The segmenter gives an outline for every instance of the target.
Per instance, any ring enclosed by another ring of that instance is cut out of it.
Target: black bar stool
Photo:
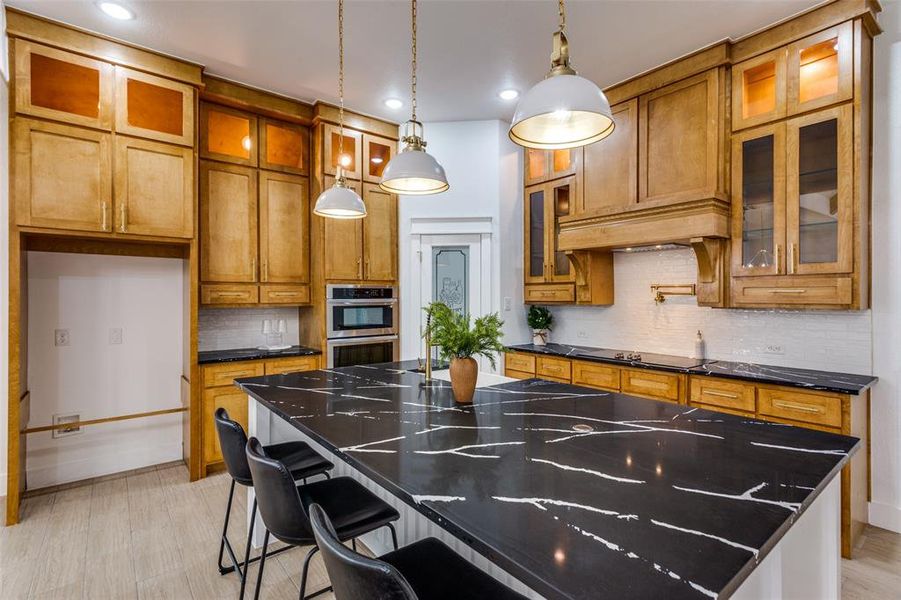
[[[468,562],[436,538],[427,538],[374,559],[358,554],[342,544],[325,510],[317,504],[309,506],[309,515],[317,545],[321,549],[328,574],[337,600],[357,600],[375,598],[382,600],[483,600],[524,600],[525,597],[515,592]]]
[[[305,558],[300,583],[300,599],[305,600],[331,590],[330,586],[305,596],[306,583],[310,561],[318,549],[307,512],[312,504],[320,504],[332,515],[337,538],[345,542],[384,526],[390,529],[395,549],[398,540],[392,522],[400,518],[397,511],[350,477],[341,477],[298,486],[284,463],[268,456],[257,439],[251,437],[246,446],[247,460],[253,477],[255,494],[266,530],[254,598],[259,596],[270,533],[277,539],[291,546],[314,545]]]
[[[260,557],[250,558],[250,550],[258,502],[254,499],[243,562],[239,562],[227,537],[227,531],[236,483],[249,487],[254,486],[245,451],[247,437],[242,425],[230,419],[226,410],[220,407],[215,412],[214,417],[218,436],[226,469],[232,479],[227,504],[218,558],[218,566],[220,575],[236,571],[241,581],[240,596],[242,599],[246,583],[247,565],[260,559]],[[335,466],[316,452],[307,443],[300,441],[292,441],[265,447],[267,454],[276,458],[284,463],[295,480],[303,480],[316,475],[323,475],[330,479],[329,471]],[[222,561],[225,550],[231,559],[232,566],[223,566]],[[289,545],[270,554],[290,549]]]

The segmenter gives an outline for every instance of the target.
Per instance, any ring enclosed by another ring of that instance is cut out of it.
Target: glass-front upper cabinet
[[[200,157],[242,165],[257,166],[257,117],[251,114],[218,105],[203,103],[200,108]]]
[[[363,134],[363,177],[364,181],[372,183],[379,183],[385,168],[394,155],[397,143],[392,140],[368,134]]]
[[[853,169],[852,160],[852,107],[848,104],[787,121],[786,127],[787,147],[786,209],[787,273],[794,274],[839,273],[851,272],[853,243],[852,186]]]
[[[732,88],[734,92],[732,123],[733,131],[783,118],[786,114],[786,48],[781,48],[742,62],[734,66],[732,72]]]
[[[15,57],[16,85],[15,108],[16,112],[109,131],[112,126],[114,75],[113,66],[107,63],[25,41],[21,39],[15,39]]]
[[[574,175],[548,184],[548,193],[552,202],[548,207],[548,231],[549,235],[548,246],[551,250],[550,263],[550,280],[556,282],[573,280],[570,262],[565,252],[559,250],[558,243],[560,228],[560,219],[570,215],[574,207],[573,203],[576,189],[576,179]]]
[[[772,275],[783,273],[783,252],[785,221],[785,124],[775,124],[746,131],[733,136],[732,162],[733,166],[733,275]]]
[[[525,189],[524,221],[525,225],[524,240],[524,253],[525,261],[524,270],[526,283],[544,283],[547,272],[545,220],[546,212],[546,185],[539,185]]]
[[[787,97],[788,115],[794,115],[850,99],[853,94],[853,31],[851,22],[846,22],[803,39],[788,46],[787,67]]]
[[[573,175],[577,172],[582,152],[582,148],[554,150],[542,150],[529,148],[524,151],[524,182],[526,186],[537,184]]]
[[[362,145],[362,133],[345,127],[343,138],[343,147],[339,126],[325,123],[322,130],[323,138],[323,169],[325,174],[335,176],[338,164],[344,167],[344,174],[348,179],[361,180]]]
[[[260,147],[259,160],[261,168],[300,175],[309,175],[309,130],[304,126],[261,117],[260,124]]]
[[[116,105],[115,116],[116,131],[120,133],[188,146],[194,146],[194,89],[189,85],[124,67],[117,66],[115,70]]]

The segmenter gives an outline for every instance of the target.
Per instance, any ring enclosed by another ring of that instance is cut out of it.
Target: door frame
[[[410,281],[406,289],[401,289],[401,357],[412,359],[423,355],[424,347],[420,336],[423,300],[421,282],[425,269],[422,262],[423,248],[433,246],[429,242],[437,238],[446,238],[448,246],[456,246],[478,244],[479,276],[481,283],[479,294],[479,311],[473,311],[474,316],[492,313],[495,309],[492,299],[494,282],[492,260],[492,233],[493,225],[491,217],[476,217],[472,218],[411,218],[410,239]],[[489,365],[480,365],[482,369]]]

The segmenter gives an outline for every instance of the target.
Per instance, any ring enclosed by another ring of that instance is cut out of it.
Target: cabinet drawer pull
[[[243,292],[234,292],[220,291],[217,291],[212,294],[219,297],[245,297],[247,293]]]
[[[299,294],[298,292],[286,291],[272,291],[268,292],[268,296],[281,297],[289,297],[298,296]]]
[[[737,394],[712,390],[702,390],[702,395],[707,395],[727,398],[738,399],[739,397]]]
[[[253,374],[253,371],[244,369],[246,370],[226,372],[218,374],[221,377],[236,377],[247,374]]]
[[[546,365],[542,368],[547,371],[556,372],[560,372],[562,371],[561,367],[552,365]]]
[[[822,408],[818,407],[781,401],[773,401],[773,406],[775,407],[802,412],[816,414],[821,414],[824,412]]]
[[[125,233],[127,232],[127,207],[124,203],[120,207],[120,232]]]
[[[795,244],[790,242],[789,247],[789,274],[795,274]]]
[[[781,257],[781,245],[777,244],[775,248],[775,258],[774,256],[777,275],[782,273],[782,268],[780,259]]]
[[[102,216],[101,225],[102,231],[107,231],[108,227],[108,204],[105,200],[101,204]]]
[[[771,293],[778,294],[802,294],[807,292],[807,290],[803,288],[776,288],[771,290]]]

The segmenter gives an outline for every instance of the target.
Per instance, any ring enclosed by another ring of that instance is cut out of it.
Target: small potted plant
[[[496,354],[504,350],[501,340],[503,323],[496,312],[471,320],[469,315],[459,314],[441,302],[434,302],[425,309],[431,316],[427,331],[433,345],[438,347],[442,359],[450,360],[450,375],[452,388],[455,399],[461,403],[471,403],[478,377],[478,364],[473,356],[485,356],[489,361],[493,369],[496,367]]]
[[[547,344],[549,331],[552,329],[553,320],[553,316],[548,308],[535,305],[531,305],[528,311],[527,318],[528,325],[533,330],[533,344],[537,346],[543,346]]]

